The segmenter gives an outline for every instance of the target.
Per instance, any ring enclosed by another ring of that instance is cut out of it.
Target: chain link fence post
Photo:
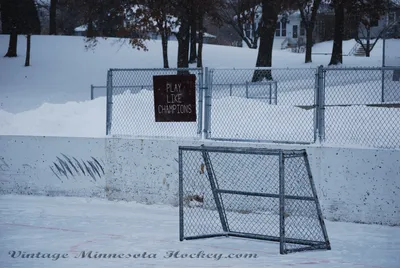
[[[205,76],[204,97],[204,125],[203,129],[204,139],[208,139],[210,134],[210,129],[211,123],[210,125],[211,115],[211,101],[212,81],[211,83],[212,70],[209,70],[208,67],[205,67]]]
[[[317,68],[315,74],[315,78],[314,97],[314,143],[317,143],[318,141],[318,132],[319,126],[318,128],[319,116],[319,74],[319,68]]]
[[[107,98],[106,111],[106,135],[110,135],[111,134],[111,130],[112,108],[112,103],[113,93],[112,84],[113,86],[112,79],[112,70],[110,69],[107,73],[107,95],[106,100]]]
[[[94,88],[93,84],[91,84],[90,99],[93,100],[94,98]]]
[[[204,82],[204,70],[202,67],[199,72],[199,82],[198,101],[198,126],[197,133],[201,138],[202,133],[203,117],[203,100]]]
[[[321,70],[319,72],[319,79],[320,99],[320,116],[319,135],[320,142],[324,142],[325,140],[325,79],[326,71],[323,66],[320,66]]]
[[[314,126],[314,142],[317,143],[323,142],[325,138],[325,91],[324,87],[325,75],[325,70],[322,65],[318,67],[316,75],[315,101]]]

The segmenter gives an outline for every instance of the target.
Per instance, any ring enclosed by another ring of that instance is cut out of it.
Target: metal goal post
[[[185,240],[226,236],[258,239],[280,243],[280,254],[309,250],[330,250],[331,247],[320,206],[306,150],[276,150],[255,148],[229,147],[185,146],[179,148],[179,219],[180,241]]]

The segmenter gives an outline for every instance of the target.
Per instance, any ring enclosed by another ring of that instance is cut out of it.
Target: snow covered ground
[[[85,51],[83,37],[51,36],[34,36],[32,40],[32,67],[23,67],[25,48],[24,36],[20,36],[19,57],[15,59],[0,58],[0,135],[37,135],[60,136],[99,137],[105,136],[105,98],[100,98],[90,101],[90,85],[106,85],[106,71],[110,68],[158,68],[162,66],[161,46],[158,40],[148,42],[149,52],[133,50],[128,44],[120,44],[115,39],[101,40],[95,51]],[[314,70],[309,70],[310,74],[306,77],[292,76],[287,73],[281,78],[288,81],[280,81],[279,92],[280,107],[268,107],[253,100],[237,100],[240,94],[233,97],[228,97],[228,91],[219,90],[213,97],[219,95],[228,98],[215,101],[213,116],[213,134],[217,137],[269,139],[287,139],[287,134],[292,140],[309,141],[312,137],[312,110],[303,110],[292,105],[311,105],[313,98]],[[149,103],[152,97],[143,93],[131,96],[123,102],[132,101],[138,103],[136,107],[129,106],[120,112],[138,116],[141,121],[136,120],[134,125],[127,129],[117,124],[118,118],[114,118],[114,127],[122,130],[116,134],[134,133],[162,136],[167,133],[171,136],[191,136],[197,127],[188,126],[183,128],[177,133],[159,125],[155,128],[152,115],[143,111],[152,109]],[[334,84],[331,92],[335,92],[334,104],[345,104],[351,101],[357,103],[377,102],[380,96],[379,74],[375,72],[370,74],[371,83],[367,84],[364,76],[348,74],[340,78],[341,87]],[[253,68],[256,59],[257,51],[244,48],[204,45],[204,65],[213,68]],[[312,64],[304,64],[304,55],[288,51],[275,50],[273,58],[273,66],[279,68],[313,68],[321,64],[326,66],[330,59],[330,55],[314,55]],[[219,122],[234,122],[230,118],[226,118],[226,113],[217,113],[229,109],[231,114],[238,114],[244,109],[234,111],[236,101],[240,101],[240,107],[260,106],[273,120],[266,124],[253,124],[247,120],[230,126]],[[356,119],[365,116],[375,119],[371,123],[363,120],[362,125],[369,130],[372,124],[376,129],[385,130],[387,122],[380,117],[399,119],[398,109],[361,108],[351,115]],[[380,66],[382,42],[379,41],[370,58],[344,56],[344,66]],[[290,109],[280,121],[285,126],[293,126],[274,133],[262,134],[259,130],[269,126],[282,109]],[[177,42],[169,42],[169,56],[171,67],[176,67]],[[330,53],[332,46],[331,41],[315,45],[313,53]],[[7,49],[8,36],[0,35],[0,48]],[[349,53],[355,42],[350,40],[344,42],[344,52]],[[95,96],[104,96],[104,88],[95,91]],[[225,82],[234,79],[235,73],[225,77]],[[392,136],[397,136],[399,130],[394,127]],[[349,80],[356,79],[357,84],[349,85]],[[337,125],[333,122],[328,128],[337,129]],[[353,125],[352,121],[339,123],[346,125]],[[352,140],[343,139],[345,144],[352,143]],[[338,108],[343,115],[347,113],[343,108]],[[380,136],[385,135],[382,131],[376,134]],[[147,117],[150,122],[142,121]],[[142,132],[141,127],[147,128]],[[360,93],[364,94],[360,100]],[[364,93],[367,87],[368,94]],[[270,109],[276,112],[270,113]]]
[[[151,206],[134,203],[115,202],[86,198],[15,196],[0,196],[0,267],[159,267],[286,267],[290,266],[307,267],[338,267],[397,268],[400,262],[400,227],[394,227],[333,222],[326,222],[332,246],[332,251],[308,252],[279,256],[279,244],[241,239],[221,238],[179,242],[178,237],[178,208],[156,205]],[[53,36],[33,36],[31,67],[23,67],[25,46],[24,37],[20,37],[18,59],[0,58],[0,135],[24,135],[86,137],[103,137],[105,133],[105,97],[100,97],[90,101],[90,85],[105,85],[108,68],[160,68],[162,63],[160,42],[149,42],[149,52],[134,51],[127,45],[114,44],[115,39],[102,40],[95,51],[85,51],[83,39],[79,37]],[[272,106],[262,101],[242,98],[244,92],[239,89],[230,97],[228,91],[220,89],[213,102],[212,135],[260,139],[286,139],[296,137],[308,141],[312,138],[313,112],[296,106],[313,104],[313,79],[296,80],[296,90],[291,90],[293,81],[280,82],[279,105]],[[348,143],[364,142],[377,146],[384,144],[387,139],[400,144],[400,118],[398,109],[371,108],[362,105],[379,102],[380,94],[374,77],[348,75],[339,82],[332,76],[327,85],[327,104],[339,104],[358,103],[358,107],[333,107],[327,109],[327,129],[333,138],[341,133],[344,125],[348,131]],[[153,124],[152,93],[145,90],[137,94],[116,95],[115,104],[126,104],[118,113],[133,115],[128,119],[137,123],[129,129],[123,128],[124,121],[114,120],[114,129],[145,135],[175,134],[179,136],[196,134],[197,124],[189,124],[178,131],[175,125]],[[258,52],[251,49],[204,45],[204,65],[213,68],[253,68]],[[280,68],[313,68],[329,63],[330,55],[314,55],[312,64],[303,64],[304,55],[279,50],[274,52],[273,65]],[[170,250],[184,254],[233,254],[257,254],[257,258],[223,258],[219,260],[202,258],[163,258]],[[141,254],[145,252],[157,254],[155,259],[132,258],[102,259],[74,258],[84,251],[112,254]],[[344,66],[381,66],[381,41],[373,52],[371,58],[353,57],[344,57]],[[29,254],[33,253],[68,254],[67,258],[53,260],[46,258],[23,258],[17,256],[19,251]],[[330,41],[315,46],[314,53],[330,53],[332,45]],[[171,68],[176,66],[176,43],[169,42]],[[0,49],[5,52],[9,36],[0,35]],[[346,41],[343,46],[346,54],[354,45],[354,41]],[[244,120],[232,124],[240,115]],[[95,92],[99,96],[105,93]]]
[[[161,205],[148,205],[80,198],[17,196],[0,196],[0,239],[0,267],[59,267],[199,267],[294,267],[337,268],[350,267],[377,268],[397,268],[400,262],[400,227],[394,227],[333,222],[327,221],[327,228],[332,247],[331,251],[321,251],[294,253],[286,255],[279,255],[279,243],[233,238],[214,238],[179,242],[178,208]],[[123,258],[96,258],[100,254],[115,254]],[[23,258],[21,254],[35,254],[34,258]],[[127,254],[139,254],[137,258],[131,257]],[[185,258],[183,254],[193,255]],[[92,258],[88,257],[90,250]],[[165,258],[171,254],[175,256]]]

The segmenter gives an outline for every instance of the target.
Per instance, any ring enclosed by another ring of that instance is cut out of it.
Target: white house
[[[306,33],[302,23],[301,22],[301,16],[299,11],[289,13],[285,13],[278,16],[274,40],[274,49],[283,49],[295,45],[299,42],[305,42],[305,37]],[[254,20],[256,28],[259,23],[261,19],[262,15],[262,6],[258,4],[255,8],[255,15]],[[252,33],[253,33],[251,24],[246,24],[244,29],[245,33],[249,38],[253,38]],[[243,41],[244,48],[246,45]]]
[[[274,40],[274,48],[282,49],[290,46],[294,46],[298,43],[305,43],[306,39],[306,33],[305,28],[302,22],[301,16],[299,10],[290,14],[283,14],[279,15],[276,28]]]
[[[297,45],[298,43],[305,44],[306,40],[306,31],[301,18],[300,11],[296,11],[294,12],[289,12],[281,14],[278,17],[274,40],[274,49],[283,49],[288,47]],[[392,38],[400,38],[400,0],[389,0],[392,4],[386,16],[382,16],[372,27],[370,32],[371,38],[376,38],[387,25],[392,25],[387,34]],[[317,14],[329,14],[334,17],[333,9],[327,4],[322,2]],[[254,21],[256,26],[260,22],[262,14],[262,5],[257,5],[254,10],[255,12],[255,16]],[[245,35],[251,38],[253,33],[251,24],[245,24]],[[366,29],[361,26],[359,29],[359,37],[364,39],[367,35]],[[333,31],[333,29],[327,29],[327,31]],[[245,41],[242,46],[246,46]],[[326,27],[324,24],[320,27]],[[317,24],[315,28],[319,28]],[[348,28],[348,25],[344,26]]]

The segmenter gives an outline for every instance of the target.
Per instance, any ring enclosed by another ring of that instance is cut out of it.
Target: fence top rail
[[[167,71],[201,71],[204,69],[202,68],[110,68],[109,71]]]
[[[240,83],[212,83],[212,85],[218,85],[216,86],[224,85],[228,85],[226,86],[233,85],[231,86],[240,85],[264,85],[271,84],[275,84],[278,82],[275,80],[269,80],[267,81],[255,82],[247,81]]]
[[[311,66],[309,67],[293,67],[295,68],[287,67],[262,67],[244,68],[211,68],[208,70],[212,71],[216,71],[214,70],[221,71],[246,71],[265,70],[314,70],[318,68],[318,66]]]
[[[387,67],[323,67],[323,70],[330,71],[376,71],[389,70],[387,71],[394,70],[400,70],[400,66],[395,66],[391,67],[385,66]]]
[[[294,156],[302,156],[306,153],[305,149],[294,150],[284,149],[269,149],[265,148],[243,147],[226,147],[220,146],[216,147],[212,146],[205,146],[179,146],[179,151],[190,151],[213,152],[227,153],[250,154],[273,155],[281,155],[279,154]]]
[[[209,71],[244,71],[267,70],[314,70],[318,68],[318,66],[312,66],[308,67],[293,67],[295,68],[287,67],[280,67],[282,68],[274,67],[265,67],[243,68],[210,68]],[[110,68],[109,71],[166,71],[164,72],[173,71],[203,71],[203,68]],[[321,67],[325,70],[333,71],[358,70],[362,71],[365,70],[400,70],[400,66],[387,66],[381,67],[383,66],[369,67],[358,66],[352,67]]]

